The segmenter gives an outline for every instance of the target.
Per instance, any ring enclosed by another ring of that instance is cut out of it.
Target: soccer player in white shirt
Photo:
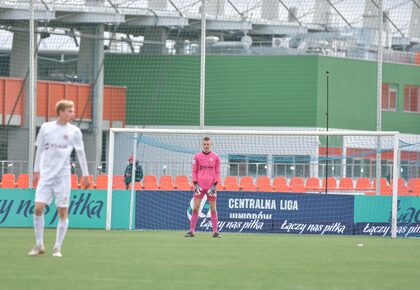
[[[61,100],[56,105],[58,120],[44,123],[41,127],[35,144],[37,148],[35,157],[34,176],[34,181],[37,186],[35,197],[34,228],[35,232],[36,244],[34,248],[27,254],[30,256],[36,256],[44,254],[43,234],[44,230],[44,210],[45,206],[51,204],[54,197],[59,216],[57,228],[56,239],[52,255],[55,257],[61,257],[61,246],[65,236],[68,226],[68,211],[71,187],[71,173],[70,156],[74,147],[82,172],[82,180],[81,184],[82,188],[88,188],[90,185],[88,170],[81,130],[77,127],[71,124],[75,117],[74,102],[66,100]]]

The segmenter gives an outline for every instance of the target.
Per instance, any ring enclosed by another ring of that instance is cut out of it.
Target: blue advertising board
[[[354,196],[346,195],[298,194],[293,193],[235,192],[224,191],[218,193],[217,205],[218,217],[218,231],[223,232],[251,232],[274,233],[323,234],[354,234]],[[188,230],[192,208],[192,193],[188,191],[138,191],[136,201],[136,229]],[[197,231],[208,231],[212,229],[209,206],[205,198],[201,204],[197,226]]]

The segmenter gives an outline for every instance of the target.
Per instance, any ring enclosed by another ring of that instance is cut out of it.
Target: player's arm
[[[192,179],[194,186],[194,193],[200,196],[202,189],[198,184],[198,175],[199,161],[197,156],[195,154],[192,166]]]
[[[215,181],[211,187],[208,191],[208,195],[211,196],[215,195],[216,191],[216,189],[218,182],[220,178],[220,159],[217,155],[217,158],[215,160]]]
[[[90,187],[89,174],[88,170],[87,163],[82,136],[81,130],[77,130],[75,136],[74,142],[74,146],[76,153],[77,158],[79,162],[82,172],[82,179],[81,186],[84,190],[85,189]]]
[[[35,162],[34,166],[33,181],[35,185],[35,187],[38,183],[40,176],[40,162],[42,151],[41,147],[36,147],[35,154]]]
[[[41,157],[42,153],[44,150],[44,133],[43,135],[44,130],[44,126],[41,126],[40,130],[37,136],[35,144],[36,147],[35,152],[34,172],[33,178],[34,184],[37,185],[40,177],[40,169]]]

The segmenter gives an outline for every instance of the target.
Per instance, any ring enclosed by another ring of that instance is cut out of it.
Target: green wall
[[[105,60],[105,83],[115,85],[126,86],[126,123],[129,125],[197,125],[199,122],[199,82],[200,60],[198,56],[144,56],[132,54],[123,55],[107,54]]]
[[[231,56],[209,55],[206,59],[206,109],[205,124],[213,126],[273,126],[326,127],[326,71],[329,71],[329,128],[368,130],[376,130],[376,62],[368,61],[317,56]],[[199,125],[199,84],[200,60],[199,56],[157,56],[119,55],[107,54],[105,64],[105,83],[110,84],[127,86],[127,125]],[[397,112],[383,112],[382,117],[383,121],[382,130],[397,130],[403,133],[420,134],[420,113],[403,113],[403,88],[405,84],[420,85],[420,66],[391,64],[384,63],[383,68],[383,82],[399,84]]]

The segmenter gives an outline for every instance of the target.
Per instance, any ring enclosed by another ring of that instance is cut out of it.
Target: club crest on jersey
[[[213,158],[210,158],[210,161],[213,161]]]
[[[68,135],[66,134],[62,136],[64,137],[63,138],[66,140],[68,140]]]

